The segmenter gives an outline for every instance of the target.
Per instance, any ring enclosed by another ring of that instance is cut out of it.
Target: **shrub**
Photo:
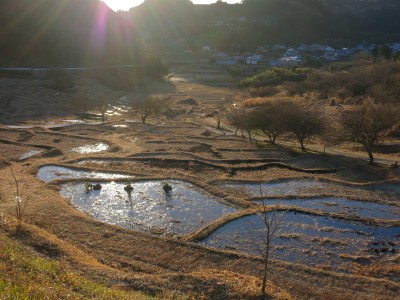
[[[131,187],[131,182],[127,182],[125,188],[124,186],[124,190],[128,192],[129,194],[133,189],[132,185]]]
[[[93,190],[93,184],[87,182],[86,184],[85,182],[85,189],[87,193]]]
[[[250,93],[252,96],[261,97],[268,97],[273,96],[279,93],[279,89],[273,86],[264,86],[266,87],[254,88],[250,89]]]
[[[93,190],[101,190],[102,189],[102,185],[98,183],[98,184],[93,185]]]
[[[172,190],[172,186],[167,183],[164,183],[163,185],[163,189],[165,192],[166,193],[170,192]]]
[[[273,68],[267,70],[252,77],[247,78],[241,81],[240,84],[241,86],[246,87],[252,86],[255,87],[260,87],[270,85],[277,85],[282,83],[286,81],[293,82],[297,82],[305,80],[307,78],[307,74],[311,72],[312,70],[308,68]]]

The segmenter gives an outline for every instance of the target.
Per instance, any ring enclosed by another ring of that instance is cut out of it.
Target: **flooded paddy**
[[[63,197],[70,200],[77,209],[87,213],[98,220],[128,228],[159,234],[175,235],[189,233],[226,214],[236,211],[236,209],[220,202],[207,192],[187,182],[175,180],[166,180],[172,187],[172,191],[166,193],[163,189],[163,181],[144,181],[131,183],[132,191],[129,193],[123,189],[127,185],[123,183],[101,183],[101,190],[86,192],[84,184],[71,183],[63,185],[60,192]]]
[[[102,143],[96,143],[96,144],[80,146],[78,147],[72,148],[71,151],[74,152],[81,154],[85,154],[101,152],[106,150],[110,147],[106,144]]]
[[[369,189],[376,191],[391,195],[399,196],[400,198],[400,183],[390,183],[386,184],[383,184],[375,186]]]
[[[79,170],[65,167],[57,166],[42,166],[39,170],[37,175],[39,179],[47,183],[48,183],[54,180],[63,179],[93,178],[100,179],[114,179],[133,178],[134,176],[122,174],[114,173],[91,171]]]
[[[331,213],[340,213],[345,215],[363,218],[393,220],[400,220],[400,207],[396,206],[372,202],[368,202],[351,200],[344,198],[329,197],[325,198],[294,199],[270,199],[255,201],[256,204],[273,205],[285,205],[310,209],[320,210],[321,211]]]
[[[326,266],[339,270],[348,268],[349,260],[368,264],[377,260],[394,258],[400,252],[400,228],[393,228],[377,227],[357,222],[336,219],[329,217],[311,215],[292,212],[288,212],[284,217],[273,240],[271,250],[271,258],[314,266]],[[203,245],[217,248],[234,250],[259,255],[258,247],[263,243],[259,243],[265,233],[266,228],[261,218],[255,214],[231,222],[218,229],[208,237],[199,243]]]
[[[295,196],[305,192],[319,192],[323,191],[324,185],[323,183],[317,181],[303,180],[293,180],[289,181],[285,181],[257,184],[259,183],[237,182],[230,183],[228,182],[221,182],[220,185],[223,188],[234,193],[239,192],[244,194],[248,197],[260,197],[283,196]]]
[[[25,153],[18,158],[19,161],[25,160],[32,157],[42,153],[45,151],[41,150],[32,150],[30,151]]]

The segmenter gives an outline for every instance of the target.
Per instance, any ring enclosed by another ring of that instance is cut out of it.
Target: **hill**
[[[18,0],[12,1],[0,0],[0,46],[1,50],[0,65],[7,66],[79,66],[136,63],[141,52],[141,47],[139,35],[134,29],[129,19],[122,14],[117,14],[106,6],[103,2],[96,0],[62,0],[58,1],[46,0],[31,1],[27,0]]]
[[[233,46],[241,45],[241,50],[253,50],[262,45],[312,43],[326,41],[335,44],[345,45],[352,42],[368,41],[380,43],[398,39],[400,31],[400,25],[396,21],[400,16],[400,2],[391,0],[365,1],[351,0],[347,1],[339,0],[309,0],[305,1],[291,0],[246,0],[239,4],[228,4],[222,1],[209,5],[194,5],[188,0],[146,0],[143,4],[130,10],[134,22],[148,42],[166,45],[173,47],[178,45],[190,49],[200,49],[203,45],[208,45],[217,50],[232,50]]]

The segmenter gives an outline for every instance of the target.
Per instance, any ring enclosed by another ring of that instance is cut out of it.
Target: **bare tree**
[[[237,135],[237,133],[240,129],[243,137],[244,122],[245,116],[245,110],[242,108],[236,108],[236,107],[232,109],[228,116],[229,123],[236,128],[235,135]]]
[[[149,99],[150,98],[146,98],[141,101],[140,102],[140,112],[142,123],[145,124],[146,122],[147,117],[151,114],[151,105]]]
[[[270,262],[270,253],[272,241],[286,214],[287,210],[280,211],[277,209],[271,212],[270,211],[264,201],[258,214],[265,228],[264,232],[260,234],[260,238],[262,242],[262,246],[258,246],[258,250],[261,255],[263,259],[263,265],[262,286],[261,290],[262,294],[266,294],[266,285],[268,277],[268,269]]]
[[[267,135],[271,143],[274,144],[278,136],[282,134],[286,131],[286,122],[287,116],[293,108],[292,102],[284,101],[283,102],[279,101],[280,102],[272,102],[268,103],[261,107],[256,109],[252,115],[256,128],[261,130],[265,134]]]
[[[106,113],[108,109],[109,106],[108,101],[106,96],[100,96],[96,99],[97,103],[97,107],[101,115],[102,123],[104,123],[106,118]]]
[[[374,163],[373,148],[374,144],[381,138],[386,136],[395,129],[396,125],[400,123],[399,114],[399,108],[392,105],[375,104],[371,102],[367,102],[351,111],[343,114],[341,121],[345,134],[345,138],[347,139],[361,144],[368,153],[370,163]]]
[[[133,109],[138,110],[140,114],[141,120],[143,124],[146,124],[146,120],[148,116],[152,114],[152,113],[157,114],[160,112],[161,108],[160,109],[161,103],[161,99],[158,97],[148,96],[148,97],[140,99],[141,100],[135,100],[132,105]]]
[[[259,240],[255,244],[257,250],[262,257],[263,261],[262,285],[261,290],[262,294],[265,295],[266,293],[266,287],[268,276],[270,260],[270,252],[273,240],[278,230],[282,223],[284,218],[289,210],[288,208],[283,208],[279,202],[273,210],[268,206],[266,200],[264,199],[259,207],[257,215],[262,223],[262,229],[258,228],[253,225],[254,230],[258,234]],[[264,197],[262,185],[261,176],[258,175],[258,180],[259,192],[262,199]],[[295,202],[293,202],[291,206],[292,208],[294,206]]]
[[[18,228],[20,228],[22,223],[23,216],[29,200],[29,197],[26,198],[24,202],[23,197],[23,191],[19,181],[17,179],[11,166],[10,169],[13,180],[14,191],[16,204],[16,215],[18,223]]]
[[[314,109],[308,109],[301,105],[300,104],[292,103],[291,108],[286,114],[286,119],[285,121],[287,130],[293,134],[299,142],[302,150],[306,152],[305,143],[307,139],[311,138],[311,136],[316,135],[322,132],[324,128],[324,121],[323,117],[320,112]]]
[[[244,129],[247,133],[250,141],[252,141],[252,139],[251,132],[255,129],[257,128],[256,123],[254,117],[255,111],[253,110],[247,110],[243,108],[236,108],[231,111],[231,112],[228,117],[230,124],[236,127],[236,130],[235,135],[237,135],[238,130],[240,130],[242,134],[242,136],[244,136],[243,131]]]
[[[74,96],[71,100],[70,104],[73,110],[75,110],[75,114],[80,116],[80,117],[82,121],[86,118],[87,118],[89,109],[92,107],[92,99],[85,93],[81,93],[74,95]]]
[[[221,121],[222,115],[225,110],[225,104],[224,102],[220,102],[219,104],[218,102],[217,109],[216,117],[217,129],[219,129],[220,131],[221,127]]]
[[[251,134],[253,130],[257,129],[257,125],[256,120],[254,116],[256,112],[257,111],[253,109],[251,110],[246,110],[244,116],[243,125],[243,129],[246,130],[247,133],[250,141],[252,141],[252,137]]]

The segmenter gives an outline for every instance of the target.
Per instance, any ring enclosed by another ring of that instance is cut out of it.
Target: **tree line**
[[[233,108],[228,115],[229,123],[236,128],[236,135],[240,129],[243,136],[243,131],[247,132],[249,140],[252,140],[251,132],[260,131],[267,136],[271,144],[275,144],[278,138],[285,134],[289,134],[298,141],[302,150],[306,152],[306,144],[310,141],[312,137],[318,136],[326,143],[335,143],[347,141],[355,142],[361,144],[364,149],[368,154],[370,163],[374,162],[373,148],[379,140],[387,136],[400,127],[400,110],[398,105],[376,103],[370,100],[366,101],[362,104],[354,107],[350,110],[343,112],[340,119],[338,126],[334,126],[327,121],[327,117],[321,109],[315,106],[306,106],[292,100],[283,100],[281,101],[272,101],[252,108],[238,107]]]
[[[399,40],[400,36],[400,2],[393,0],[359,1],[355,0],[245,0],[240,4],[228,4],[222,1],[208,5],[194,5],[190,0],[146,0],[140,6],[133,8],[128,12],[115,12],[110,9],[100,0],[12,0],[0,0],[0,65],[9,66],[78,66],[132,64],[142,62],[148,53],[162,54],[164,50],[176,47],[187,49],[198,49],[207,44],[214,49],[231,51],[233,45],[239,45],[243,51],[254,50],[261,45],[269,45],[277,43],[291,44],[321,42],[326,41],[332,44],[346,44],[350,41],[368,41],[382,43]]]
[[[199,49],[206,44],[217,50],[232,51],[233,45],[240,45],[241,51],[254,50],[261,45],[327,42],[334,46],[348,46],[349,41],[358,42],[382,43],[399,40],[400,35],[400,25],[397,21],[400,16],[400,3],[395,0],[362,1],[356,0],[309,0],[305,1],[291,0],[245,0],[238,4],[228,4],[222,1],[207,5],[194,5],[190,0],[145,0],[143,4],[131,10],[133,21],[140,31],[146,41],[159,49],[178,44],[188,49]]]

